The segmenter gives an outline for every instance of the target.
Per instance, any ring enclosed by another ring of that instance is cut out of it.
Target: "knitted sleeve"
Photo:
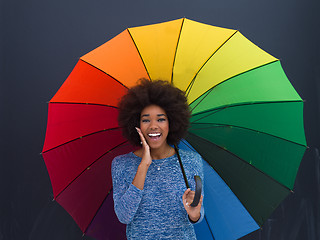
[[[112,165],[112,169],[113,193],[114,206],[115,212],[118,218],[121,223],[127,224],[131,222],[138,208],[143,195],[143,191],[134,186],[131,182],[126,179],[126,175],[123,173],[126,168],[126,164],[129,162],[121,156],[114,158]]]

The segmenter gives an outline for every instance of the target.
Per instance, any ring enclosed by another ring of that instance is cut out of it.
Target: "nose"
[[[151,130],[155,130],[158,129],[158,121],[153,120],[152,122],[151,120],[150,126],[149,126]]]

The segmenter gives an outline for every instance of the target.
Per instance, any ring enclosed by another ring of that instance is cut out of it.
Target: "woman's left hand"
[[[184,193],[182,197],[183,201],[184,208],[185,208],[188,214],[190,219],[195,222],[199,220],[200,216],[200,212],[202,204],[203,198],[203,196],[201,196],[199,203],[196,207],[192,207],[190,206],[193,201],[195,194],[195,192],[190,189],[187,189]]]

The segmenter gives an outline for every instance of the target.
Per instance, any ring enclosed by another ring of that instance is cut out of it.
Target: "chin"
[[[150,143],[148,142],[150,148],[152,149],[156,149],[160,148],[167,143],[163,142],[155,143]]]
[[[149,144],[149,147],[152,149],[157,149],[161,147],[163,145],[155,144]]]

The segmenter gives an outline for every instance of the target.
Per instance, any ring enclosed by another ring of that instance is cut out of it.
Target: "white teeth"
[[[151,133],[147,135],[151,137],[156,137],[162,135],[159,133]]]

